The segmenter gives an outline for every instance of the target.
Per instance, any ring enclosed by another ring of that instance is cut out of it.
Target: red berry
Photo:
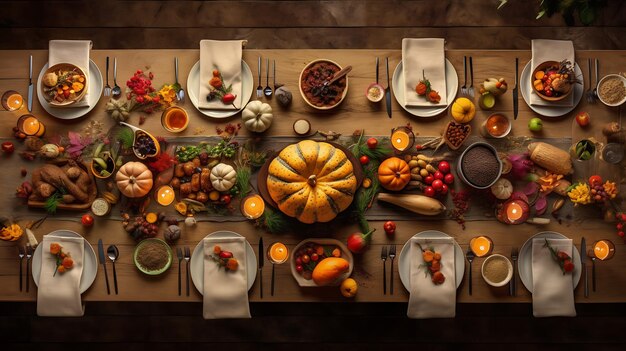
[[[622,230],[623,226],[623,223],[618,223],[616,226],[616,227],[618,230]]]
[[[220,197],[219,201],[224,204],[227,205],[231,202],[231,196],[227,194],[225,194]]]
[[[432,188],[437,192],[441,191],[443,185],[444,185],[442,180],[440,179],[435,179],[432,183]]]
[[[617,236],[624,237],[625,233],[623,231],[619,231],[617,234],[619,235]]]
[[[303,255],[302,258],[302,262],[305,263],[305,264],[310,262],[310,256],[308,255]]]
[[[423,146],[421,144],[417,144],[415,148],[416,148],[417,151],[419,151],[423,149]]]
[[[296,265],[296,271],[300,273],[303,271],[303,266],[301,265]]]
[[[370,160],[368,156],[366,155],[364,155],[360,157],[359,160],[362,165],[364,165],[368,164]]]
[[[444,176],[444,182],[447,184],[452,184],[454,181],[454,175],[450,173],[449,173]]]
[[[431,175],[428,176],[424,178],[424,182],[429,185],[433,183],[434,179],[435,178]]]
[[[440,161],[438,165],[438,170],[445,174],[449,173],[450,171],[450,164],[446,161]]]
[[[81,221],[82,225],[86,227],[88,227],[92,226],[94,222],[94,219],[90,214],[86,214],[82,216]]]
[[[296,265],[300,265],[302,264],[302,260],[301,257],[297,257],[295,260]]]
[[[386,221],[384,225],[384,230],[387,235],[392,235],[395,233],[396,229],[396,224],[392,221]]]
[[[624,213],[622,213],[620,214],[621,218],[622,221],[626,221],[626,214]]]
[[[312,261],[316,262],[317,261],[319,260],[319,255],[317,253],[313,253],[310,257]]]
[[[432,197],[436,196],[435,195],[435,191],[432,186],[427,186],[429,187],[424,188],[423,192],[425,196]]]
[[[447,194],[449,189],[447,185],[445,184],[443,184],[440,192],[442,195],[446,195]]]
[[[376,148],[378,144],[378,140],[377,139],[372,137],[367,140],[367,145],[369,149],[374,149]]]

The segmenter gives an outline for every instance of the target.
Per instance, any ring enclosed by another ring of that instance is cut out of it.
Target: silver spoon
[[[178,65],[178,59],[176,56],[175,61],[175,81],[176,85],[180,87],[180,88],[177,94],[177,98],[180,103],[184,103],[185,99],[185,92],[181,85],[179,84],[178,79],[178,72],[179,74]]]
[[[267,71],[266,78],[266,86],[264,89],[264,95],[267,97],[271,97],[273,92],[273,91],[269,84],[269,59],[267,59],[266,64],[266,73]]]
[[[115,293],[117,296],[118,292],[118,288],[116,272],[115,263],[119,255],[119,251],[117,247],[114,245],[110,245],[107,249],[107,254],[108,258],[112,261],[113,272],[114,284]]]
[[[118,85],[116,81],[117,71],[117,60],[118,59],[114,58],[114,86],[112,90],[112,94],[113,98],[117,99],[118,98],[121,96],[122,92],[121,88]]]

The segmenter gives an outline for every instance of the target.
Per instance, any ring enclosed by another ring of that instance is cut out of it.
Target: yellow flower
[[[614,199],[617,195],[617,188],[615,182],[606,181],[603,187],[606,194],[609,199]]]
[[[580,183],[574,187],[569,193],[568,191],[568,196],[573,203],[578,204],[583,204],[583,205],[591,203],[590,188],[587,184]]]
[[[158,93],[162,98],[164,102],[170,104],[175,100],[176,96],[176,91],[174,90],[172,85],[164,85],[159,91]]]

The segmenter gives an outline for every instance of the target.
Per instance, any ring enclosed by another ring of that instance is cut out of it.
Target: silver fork
[[[185,247],[184,250],[184,259],[186,262],[186,295],[189,296],[190,292],[190,281],[189,283],[190,278],[190,274],[189,270],[190,266],[190,262],[191,256],[189,247]]]
[[[259,85],[257,86],[256,91],[257,98],[261,98],[263,95],[263,87],[261,83],[261,77],[262,73],[261,71],[262,67],[261,58],[259,55],[258,62],[258,81]]]
[[[390,294],[393,295],[394,293],[394,260],[396,256],[396,244],[391,244],[389,250],[389,257],[391,261],[390,264]]]
[[[469,293],[470,297],[472,294],[472,263],[475,257],[475,255],[471,249],[472,248],[468,248],[468,250],[466,253],[466,259],[468,260],[469,264],[469,273],[468,277],[469,283],[468,281]]]
[[[178,265],[178,295],[181,296],[182,292],[182,286],[181,269],[181,265],[183,258],[183,254],[182,249],[181,247],[177,247],[177,251]]]
[[[464,56],[464,60],[463,64],[464,70],[464,84],[461,88],[461,95],[466,95],[467,93],[467,56]]]
[[[26,259],[27,257],[26,264],[26,273],[25,277],[26,281],[26,292],[29,292],[30,272],[30,264],[33,253],[33,249],[29,242],[26,246]]]
[[[106,59],[106,84],[104,88],[103,94],[107,97],[111,95],[111,87],[110,87],[108,79],[109,75],[109,56],[107,56]]]
[[[599,61],[596,57],[595,62],[595,79],[596,77],[595,83],[596,81],[593,92],[594,100],[598,98],[597,88],[599,81]]]
[[[18,250],[19,264],[20,265],[19,270],[19,290],[22,291],[23,281],[23,260],[25,256],[25,252],[23,247],[22,246],[18,246]]]
[[[516,296],[516,263],[518,259],[518,249],[517,247],[513,247],[511,253],[511,258],[513,262],[513,275],[509,285],[510,291],[510,295],[512,296]]]
[[[474,97],[473,77],[473,61],[472,56],[469,57],[470,69],[470,85],[468,90],[469,96]]]
[[[381,259],[383,262],[383,291],[385,295],[386,293],[386,280],[387,282],[386,274],[386,270],[387,250],[387,246],[383,246],[381,250]]]
[[[588,88],[585,94],[588,103],[594,103],[595,99],[592,87],[592,65],[590,57],[588,60]]]

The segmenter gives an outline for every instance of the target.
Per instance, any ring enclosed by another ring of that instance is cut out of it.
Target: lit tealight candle
[[[256,219],[260,217],[263,213],[265,208],[265,204],[261,196],[257,195],[250,195],[243,200],[241,207],[241,211],[244,216],[249,219]]]
[[[23,100],[22,96],[18,93],[14,93],[7,98],[7,103],[6,103],[9,110],[15,110],[19,109],[22,105],[23,104]]]
[[[519,204],[515,202],[510,202],[506,209],[507,218],[511,221],[515,221],[521,218],[523,214],[523,212],[522,208]]]
[[[401,152],[404,151],[410,147],[412,142],[412,132],[408,128],[404,127],[398,127],[393,130],[390,138],[392,147],[397,151]]]
[[[613,257],[615,250],[615,246],[611,241],[607,240],[600,240],[595,242],[593,248],[593,255],[600,260],[607,260]]]
[[[175,199],[175,194],[174,190],[171,186],[167,185],[162,185],[157,191],[157,201],[160,205],[165,206],[167,206],[171,204]]]
[[[28,136],[41,136],[45,133],[45,128],[44,124],[37,119],[37,118],[29,114],[21,116],[18,120],[18,128],[20,131]]]
[[[490,253],[493,247],[493,243],[491,239],[485,236],[477,236],[479,237],[472,238],[470,242],[470,247],[473,253],[478,257],[482,257]]]
[[[528,218],[530,210],[529,205],[525,202],[521,200],[510,200],[505,203],[496,211],[497,219],[502,222],[508,224],[520,224],[525,222]]]
[[[280,264],[285,262],[288,259],[289,253],[288,249],[285,244],[278,242],[271,245],[268,251],[268,256],[272,263],[276,264]]]

